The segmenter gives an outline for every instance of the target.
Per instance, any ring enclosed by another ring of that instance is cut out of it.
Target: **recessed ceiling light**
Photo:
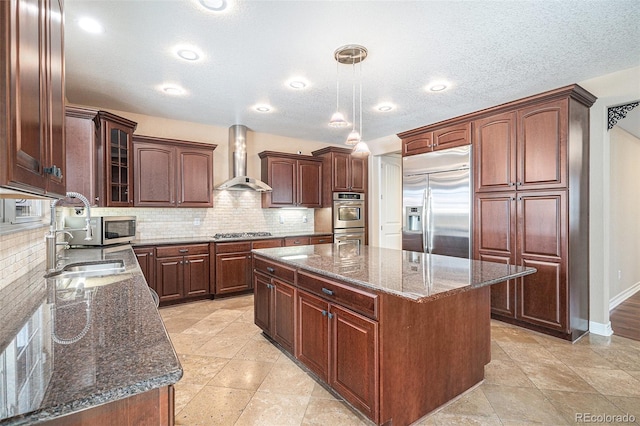
[[[272,110],[272,107],[269,105],[264,104],[254,105],[254,110],[264,113],[269,112]]]
[[[83,17],[78,20],[78,24],[81,28],[87,32],[95,34],[102,33],[103,29],[102,25],[97,21],[95,19],[87,17]]]
[[[183,48],[176,51],[176,55],[185,60],[190,61],[196,61],[200,58],[200,54],[194,50],[186,48]]]
[[[308,86],[308,82],[304,79],[297,77],[292,79],[291,79],[287,82],[288,86],[294,89],[303,89],[307,87]]]
[[[433,92],[438,92],[446,90],[450,85],[449,83],[443,82],[436,82],[432,83],[427,86],[427,90]]]
[[[381,112],[387,112],[395,109],[395,105],[394,105],[390,103],[383,103],[376,106],[375,109]]]
[[[182,95],[186,93],[186,90],[179,86],[171,84],[165,84],[160,87],[161,90],[165,93],[170,95],[177,96]]]
[[[210,11],[219,12],[226,11],[229,6],[228,0],[198,0],[198,3],[203,7]]]

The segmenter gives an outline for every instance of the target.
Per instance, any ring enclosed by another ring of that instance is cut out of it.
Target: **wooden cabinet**
[[[428,152],[462,146],[471,144],[471,122],[463,122],[463,123],[441,127],[436,126],[431,126],[427,129],[418,129],[414,131],[408,132],[406,136],[402,137],[402,156],[408,156]]]
[[[250,290],[252,287],[252,279],[251,275],[252,257],[251,253],[252,245],[250,241],[243,242],[233,242],[215,243],[216,263],[215,295]]]
[[[137,247],[133,249],[133,250],[139,265],[141,269],[146,281],[150,288],[156,291],[155,278],[155,247]]]
[[[209,244],[194,244],[188,245],[160,246],[156,248],[155,271],[155,278],[156,290],[161,302],[173,301],[196,296],[208,295],[210,291],[209,287],[210,279],[210,267]]]
[[[309,237],[309,244],[313,245],[318,244],[334,243],[333,242],[333,236],[332,234],[328,234],[326,235],[321,235],[313,236]]]
[[[256,261],[254,279],[254,296],[255,324],[262,328],[265,333],[271,337],[290,353],[294,354],[295,342],[295,323],[294,318],[297,289],[292,285],[295,278],[295,273],[292,269],[281,264],[260,259]]]
[[[98,186],[98,179],[103,179],[102,174],[96,171],[99,140],[95,121],[99,110],[77,107],[67,106],[65,110],[65,128],[66,162],[71,167],[66,177],[68,191],[81,193],[94,205],[98,205],[99,197],[97,192]]]
[[[310,237],[306,236],[302,236],[304,237],[289,237],[285,238],[285,240],[284,244],[286,247],[300,245],[309,245],[310,243]]]
[[[368,182],[368,160],[351,156],[351,150],[337,147],[329,147],[311,152],[315,156],[322,159],[323,163],[323,174],[325,178],[323,182],[323,207],[331,207],[333,201],[332,196],[333,192],[367,192]]]
[[[135,198],[134,206],[139,207],[213,207],[213,152],[217,145],[212,145],[137,135],[133,137]]]
[[[588,330],[588,138],[589,108],[596,99],[578,86],[569,86],[495,109],[474,120],[475,207],[474,212],[474,255],[477,259],[536,267],[538,273],[491,287],[492,316],[510,322],[573,341]]]
[[[64,132],[64,66],[62,4],[60,0],[27,0],[23,1],[5,1],[0,3],[0,22],[3,29],[3,42],[0,46],[0,76],[4,84],[0,85],[0,117],[0,142],[1,160],[0,185],[39,194],[65,195],[66,189],[66,178]]]
[[[272,187],[273,191],[262,194],[262,208],[296,206],[313,208],[322,206],[322,162],[312,157],[268,151],[260,152],[262,180]]]

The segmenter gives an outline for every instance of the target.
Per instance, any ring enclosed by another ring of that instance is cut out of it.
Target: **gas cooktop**
[[[217,233],[212,237],[215,239],[233,239],[242,238],[261,237],[272,236],[271,232],[238,232],[236,233]]]

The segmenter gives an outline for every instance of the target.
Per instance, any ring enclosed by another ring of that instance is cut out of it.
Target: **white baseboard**
[[[589,331],[590,333],[602,336],[609,336],[613,335],[613,331],[611,326],[611,322],[608,322],[607,324],[590,321],[589,324]]]
[[[635,293],[640,291],[640,281],[621,293],[610,300],[609,306],[609,310],[611,311],[627,299],[635,294]]]

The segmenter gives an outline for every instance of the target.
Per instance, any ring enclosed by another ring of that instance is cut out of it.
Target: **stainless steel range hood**
[[[253,178],[246,175],[247,161],[246,145],[247,135],[247,127],[243,125],[234,125],[229,128],[229,169],[231,178],[216,188],[218,190],[252,190],[260,192],[269,192],[273,190],[270,186],[258,179]]]

